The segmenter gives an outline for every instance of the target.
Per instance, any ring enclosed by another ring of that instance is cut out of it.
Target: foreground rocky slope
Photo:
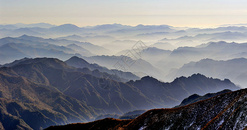
[[[46,130],[52,130],[64,128],[73,128],[71,126],[78,129],[86,127],[88,129],[100,127],[102,129],[107,124],[107,129],[145,129],[149,130],[156,129],[200,129],[204,130],[227,129],[247,129],[247,119],[246,121],[247,113],[247,89],[242,89],[244,90],[240,90],[219,95],[206,100],[200,101],[183,107],[168,109],[156,109],[150,110],[135,119],[131,120],[132,121],[126,120],[122,120],[114,126],[111,122],[115,119],[106,119],[93,122],[85,124],[78,124],[62,126],[56,126],[50,127]]]

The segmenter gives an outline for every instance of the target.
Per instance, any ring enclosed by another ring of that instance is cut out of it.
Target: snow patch
[[[222,120],[218,123],[218,128],[224,123],[224,119]]]
[[[163,126],[163,129],[166,130],[170,130],[170,128],[175,124],[171,124],[171,125],[164,128]]]
[[[138,129],[139,130],[143,130],[147,127],[145,126],[143,126]]]

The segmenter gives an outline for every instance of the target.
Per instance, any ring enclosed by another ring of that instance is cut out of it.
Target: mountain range
[[[181,47],[182,46],[194,46],[199,45],[204,42],[215,41],[213,42],[224,40],[228,42],[234,41],[237,42],[246,42],[246,35],[247,29],[244,25],[242,26],[237,26],[231,25],[223,27],[211,28],[201,29],[203,28],[184,28],[174,27],[167,25],[142,25],[132,26],[117,24],[107,24],[94,26],[84,27],[79,27],[73,24],[53,25],[45,23],[39,23],[35,24],[20,24],[0,25],[0,37],[18,37],[24,34],[29,35],[40,37],[53,38],[61,38],[69,40],[78,41],[90,42],[96,45],[101,45],[110,43],[116,40],[132,40],[137,41],[141,40],[145,42],[151,42],[153,43],[162,41],[164,42],[168,42],[173,45]]]
[[[177,105],[186,97],[194,93],[203,94],[210,92],[216,92],[227,88],[231,90],[240,89],[228,80],[223,80],[208,78],[199,74],[193,75],[187,78],[183,77],[178,78],[170,83],[163,83],[151,77],[144,77],[139,80],[126,82],[120,82],[115,80],[113,75],[106,78],[83,72],[80,68],[76,68],[69,66],[64,62],[60,60],[52,58],[40,58],[30,59],[26,58],[12,63],[0,68],[1,80],[1,92],[0,94],[2,102],[1,113],[2,116],[0,117],[2,125],[5,129],[17,129],[21,128],[30,129],[30,128],[35,129],[44,128],[52,125],[65,124],[73,122],[84,122],[92,120],[100,114],[114,113],[119,114],[135,110],[165,107],[171,107]],[[37,117],[38,120],[34,120],[26,117]],[[49,122],[48,124],[44,122]]]
[[[47,128],[47,130],[66,129],[95,129],[103,128],[112,129],[143,129],[147,130],[156,129],[217,129],[247,129],[246,123],[247,125],[246,116],[247,106],[246,102],[247,98],[247,89],[243,89],[237,91],[225,93],[225,94],[218,95],[209,99],[201,101],[181,107],[168,109],[156,109],[150,110],[141,115],[134,119],[123,120],[108,118],[88,123],[71,124],[63,126],[54,126]]]
[[[247,28],[244,24],[240,25],[228,25],[212,28],[201,28],[175,27],[167,25],[139,25],[133,26],[118,24],[109,24],[81,27],[72,24],[54,25],[46,23],[28,24],[10,24],[0,25],[0,129],[10,130],[15,129],[60,129],[65,128],[102,129],[246,129],[246,96],[247,76],[246,66],[247,62]]]

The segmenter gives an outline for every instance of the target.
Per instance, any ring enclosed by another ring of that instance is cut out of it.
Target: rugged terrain
[[[96,128],[121,129],[139,129],[143,130],[144,129],[148,130],[159,129],[200,129],[204,130],[225,129],[247,129],[247,119],[246,121],[247,113],[247,89],[244,89],[236,91],[227,93],[216,96],[206,100],[201,101],[188,105],[182,107],[167,109],[156,109],[150,110],[136,118],[132,120],[118,120],[119,123],[116,124],[110,123],[116,120],[114,119],[105,119],[89,123],[83,124],[74,124],[62,126],[53,126],[48,128],[47,130],[59,129],[64,128],[74,128],[78,129],[83,128],[91,129]]]

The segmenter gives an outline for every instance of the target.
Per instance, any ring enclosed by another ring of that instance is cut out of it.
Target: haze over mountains
[[[66,24],[58,26],[44,23],[26,24],[0,25],[0,117],[0,129],[41,129],[56,125],[64,125],[69,123],[86,122],[107,117],[113,117],[132,120],[120,120],[110,119],[100,120],[98,124],[113,122],[112,126],[103,126],[107,128],[144,128],[149,129],[156,128],[216,128],[220,127],[245,128],[243,117],[244,117],[246,100],[245,90],[238,90],[247,87],[247,73],[246,69],[247,61],[247,26],[228,26],[213,28],[180,28],[167,25],[144,25],[130,26],[118,24],[109,24],[86,27],[81,27],[71,24]],[[149,111],[141,115],[145,110],[161,108],[172,108],[179,105],[188,106],[171,109]],[[203,110],[215,113],[199,119]],[[205,122],[209,119],[213,120],[217,123]],[[155,121],[154,112],[159,120]],[[235,117],[230,119],[229,112]],[[91,123],[97,128],[96,122]],[[191,117],[187,121],[182,119]],[[181,127],[177,124],[181,120]],[[84,124],[88,129],[89,124]],[[164,114],[167,118],[161,118]],[[214,107],[210,109],[212,103]]]
[[[166,25],[144,25],[130,26],[118,24],[109,24],[87,27],[79,27],[75,25],[71,24],[66,24],[57,26],[41,23],[42,24],[22,25],[23,26],[15,25],[0,25],[0,33],[2,38],[7,36],[14,37],[18,37],[24,34],[33,36],[49,38],[55,38],[71,40],[76,41],[86,42],[90,42],[96,45],[113,45],[119,41],[135,41],[142,40],[150,45],[155,42],[162,41],[167,42],[177,47],[180,46],[194,46],[209,42],[216,41],[221,41],[221,40],[229,42],[235,41],[236,42],[246,42],[246,35],[247,29],[244,25],[242,26],[229,26],[223,27],[202,29],[198,28],[178,28]],[[119,45],[126,48],[124,49],[129,49],[132,45],[128,46],[124,44]]]
[[[123,71],[129,71],[140,77],[147,75],[149,75],[163,81],[171,81],[175,78],[169,75],[175,70],[190,62],[196,62],[207,58],[215,60],[228,60],[236,58],[246,58],[246,37],[247,29],[245,25],[240,26],[236,25],[223,26],[215,28],[207,28],[203,29],[197,28],[179,28],[166,25],[146,25],[130,26],[118,24],[109,24],[86,27],[81,27],[71,24],[66,24],[58,26],[42,23],[26,25],[28,24],[0,25],[0,35],[2,38],[0,41],[0,64],[4,64],[26,57],[32,58],[39,57],[51,57],[58,58],[62,60],[66,60],[73,56],[77,56],[85,59],[91,63],[96,63],[106,67],[109,69],[117,69],[113,67],[117,61],[123,57],[113,57],[123,55],[132,58],[136,64],[130,67],[128,65]],[[140,39],[143,42],[147,48],[143,50],[140,56],[133,56],[133,48]],[[131,51],[131,55],[127,53]],[[107,64],[105,60],[108,59]],[[105,59],[104,61],[100,60],[101,59]],[[242,83],[236,83],[242,85]]]

